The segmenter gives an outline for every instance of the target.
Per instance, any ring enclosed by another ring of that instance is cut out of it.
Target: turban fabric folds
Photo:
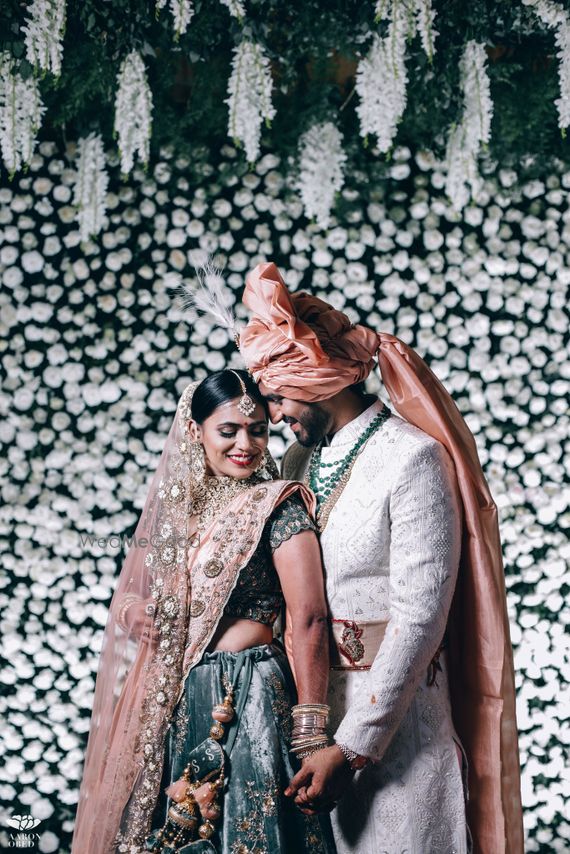
[[[243,302],[253,315],[240,336],[240,351],[252,376],[280,396],[308,403],[326,400],[370,375],[377,359],[383,383],[398,414],[442,443],[454,461],[462,501],[464,522],[461,567],[448,625],[450,682],[454,724],[466,750],[470,765],[468,819],[476,854],[520,854],[523,850],[522,816],[512,648],[510,639],[497,511],[479,462],[475,440],[448,392],[420,356],[394,336],[351,323],[348,317],[322,300],[306,293],[289,293],[274,263],[260,264],[248,275]]]
[[[240,334],[240,351],[254,377],[282,396],[306,402],[315,402],[329,398],[347,386],[365,379],[373,368],[378,345],[378,335],[366,327],[353,325],[348,317],[322,300],[305,293],[290,295],[274,263],[257,266],[248,278],[243,301],[253,314],[251,321]]]

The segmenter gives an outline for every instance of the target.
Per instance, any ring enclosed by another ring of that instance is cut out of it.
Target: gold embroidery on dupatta
[[[204,567],[204,574],[208,577],[217,577],[223,570],[223,566],[222,562],[218,559],[214,558],[209,560]]]

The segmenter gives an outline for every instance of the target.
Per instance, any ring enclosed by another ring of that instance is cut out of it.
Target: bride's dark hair
[[[268,406],[257,385],[245,370],[230,370],[226,369],[209,375],[195,389],[192,400],[192,417],[198,424],[202,424],[215,410],[219,406],[244,394],[236,373],[242,379],[248,395],[255,401],[261,404],[267,418],[268,414]]]

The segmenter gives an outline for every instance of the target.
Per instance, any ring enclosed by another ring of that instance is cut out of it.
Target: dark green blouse
[[[236,586],[224,610],[224,616],[251,620],[272,626],[280,613],[283,603],[283,597],[278,576],[273,561],[273,552],[277,550],[282,543],[303,530],[317,530],[302,501],[296,494],[281,502],[266,522],[259,544],[249,563],[241,572]]]

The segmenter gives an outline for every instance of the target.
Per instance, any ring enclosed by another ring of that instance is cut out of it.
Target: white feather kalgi
[[[166,287],[174,289],[177,294],[183,311],[187,312],[192,309],[209,317],[216,325],[226,329],[231,338],[235,340],[238,333],[235,314],[230,306],[232,299],[231,291],[226,286],[223,278],[221,269],[216,266],[210,258],[204,265],[195,268],[195,279],[184,279],[180,274],[173,272],[167,273],[163,279]]]

